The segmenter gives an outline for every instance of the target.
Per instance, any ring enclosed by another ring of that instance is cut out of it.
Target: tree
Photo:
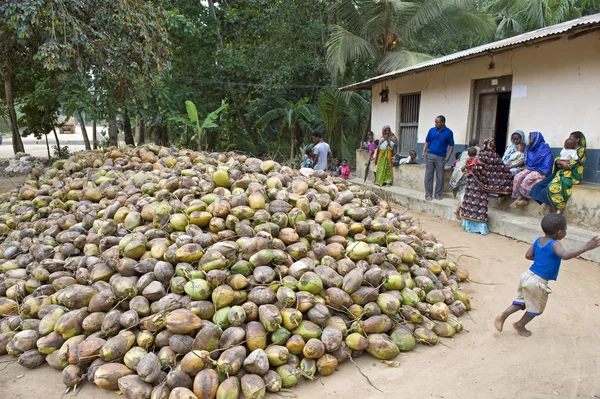
[[[492,35],[493,23],[488,17],[478,11],[476,0],[342,0],[335,6],[338,24],[331,25],[327,45],[327,61],[331,71],[344,74],[349,64],[358,60],[373,60],[377,73],[385,73],[432,58],[429,55],[409,50],[411,42],[417,41],[424,32],[426,37],[450,35],[457,36],[466,31],[477,37],[482,41]]]
[[[337,89],[323,89],[319,94],[318,105],[322,119],[322,123],[328,134],[329,144],[332,146],[334,155],[339,159],[343,158],[350,159],[354,157],[348,144],[348,137],[361,137],[365,126],[365,120],[369,114],[370,106],[370,99],[357,92],[343,92]]]
[[[13,80],[23,64],[19,61],[31,59],[50,71],[62,74],[70,73],[93,76],[97,93],[104,103],[112,107],[109,112],[115,113],[125,99],[137,95],[138,91],[132,89],[134,85],[149,84],[157,72],[164,69],[166,60],[170,53],[166,31],[163,25],[165,14],[163,9],[155,3],[142,0],[135,0],[107,2],[103,0],[45,0],[6,0],[0,4],[0,63],[3,69],[5,96],[13,137],[14,151],[22,150],[16,115]]]
[[[280,128],[281,137],[289,136],[290,144],[290,157],[294,159],[297,149],[304,139],[305,133],[311,129],[310,123],[314,121],[314,116],[308,104],[308,98],[304,97],[297,101],[296,103],[280,98],[276,100],[280,107],[268,111],[263,117],[258,120],[257,125],[264,127],[274,124],[278,125]]]
[[[487,2],[487,12],[494,16],[497,24],[496,33],[496,38],[500,39],[535,30],[560,23],[577,18],[587,13],[597,12],[600,5],[600,0],[499,0]]]

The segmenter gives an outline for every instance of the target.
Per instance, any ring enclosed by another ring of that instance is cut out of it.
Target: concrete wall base
[[[353,178],[351,182],[366,189],[370,189],[384,199],[415,211],[461,223],[455,217],[456,200],[452,198],[445,198],[441,200],[426,201],[423,192],[394,186],[381,188],[370,183],[364,183],[362,178]],[[540,225],[540,218],[518,215],[490,207],[488,213],[488,228],[490,232],[506,236],[521,241],[532,243],[543,234]],[[576,227],[569,226],[567,237],[560,242],[566,249],[574,249],[583,245],[598,233]],[[582,255],[582,258],[600,263],[600,248]]]

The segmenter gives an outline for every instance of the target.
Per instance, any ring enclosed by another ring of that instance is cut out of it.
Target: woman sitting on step
[[[576,142],[577,159],[563,160],[559,157],[555,158],[553,174],[540,182],[531,190],[531,197],[539,203],[552,206],[558,214],[564,211],[566,204],[572,193],[572,186],[580,183],[582,179],[586,160],[586,139],[584,134],[578,130],[570,134],[570,138]]]
[[[515,175],[514,178],[512,197],[515,201],[511,204],[511,208],[526,205],[531,197],[530,193],[532,188],[552,172],[553,158],[552,152],[549,146],[545,141],[543,135],[539,132],[531,132],[529,135],[529,143],[526,148],[524,156],[525,160],[525,169],[521,172]]]

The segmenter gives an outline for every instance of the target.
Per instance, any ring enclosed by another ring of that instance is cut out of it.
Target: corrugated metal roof
[[[368,88],[375,83],[397,77],[404,74],[430,68],[438,65],[455,62],[467,58],[472,58],[481,54],[500,51],[504,51],[510,48],[519,47],[527,43],[541,39],[562,34],[580,27],[584,30],[593,29],[596,25],[600,25],[600,14],[594,14],[526,33],[459,52],[424,62],[405,68],[375,77],[361,82],[346,86],[341,88],[341,90],[356,90]]]

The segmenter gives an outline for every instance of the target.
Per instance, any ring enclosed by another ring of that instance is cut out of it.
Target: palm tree
[[[486,8],[489,13],[494,16],[497,22],[496,37],[500,39],[535,30],[574,19],[580,17],[585,13],[593,13],[600,5],[600,0],[496,0],[489,1]]]
[[[314,120],[314,116],[311,107],[308,103],[309,99],[305,97],[294,103],[288,100],[281,98],[275,99],[280,106],[269,111],[257,121],[257,125],[264,129],[268,126],[274,124],[278,124],[280,128],[281,138],[289,134],[290,144],[290,156],[293,160],[297,149],[304,139],[305,133],[311,129],[310,125]]]
[[[347,143],[348,136],[360,136],[364,127],[364,123],[368,116],[370,108],[370,101],[362,95],[357,92],[343,92],[337,89],[331,88],[321,90],[317,101],[322,120],[322,124],[327,132],[329,142],[332,146],[335,156],[339,159],[344,158],[348,159],[353,158]]]
[[[343,74],[350,61],[365,60],[375,60],[378,73],[385,73],[429,59],[430,55],[409,51],[410,43],[419,41],[421,37],[461,36],[466,31],[475,33],[483,40],[492,36],[494,27],[490,18],[481,12],[479,5],[480,1],[473,0],[340,0],[335,7],[335,11],[338,23],[331,26],[327,43],[327,57],[328,65],[333,75]]]

